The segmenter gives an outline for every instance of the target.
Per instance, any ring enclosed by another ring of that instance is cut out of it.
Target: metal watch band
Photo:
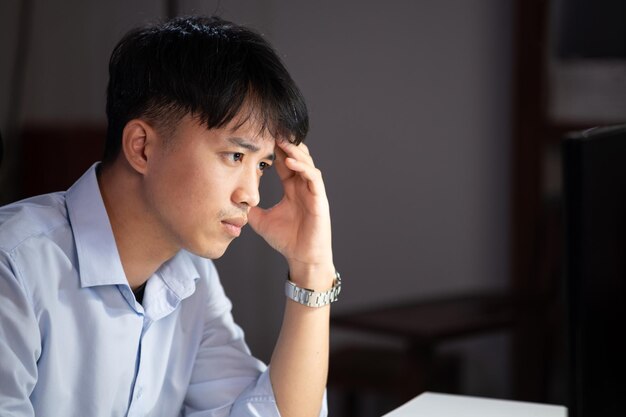
[[[299,287],[288,278],[285,284],[285,293],[287,297],[299,303],[309,307],[322,307],[336,301],[341,290],[341,278],[339,272],[336,271],[336,277],[333,286],[329,290],[320,292],[304,288]]]

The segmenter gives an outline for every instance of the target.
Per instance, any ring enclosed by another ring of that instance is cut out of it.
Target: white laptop
[[[483,398],[425,392],[397,409],[382,417],[567,417],[567,409],[561,406]]]

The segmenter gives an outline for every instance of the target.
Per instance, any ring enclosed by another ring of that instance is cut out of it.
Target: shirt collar
[[[103,285],[128,285],[107,213],[100,191],[95,171],[100,163],[96,163],[66,192],[66,203],[77,251],[81,287],[87,287]],[[195,289],[195,282],[199,277],[198,269],[192,260],[193,256],[185,251],[181,251],[172,258],[163,264],[157,272],[176,299],[181,300],[191,295]]]
[[[81,284],[81,288],[102,285],[128,284],[121,262],[110,223],[99,188],[96,174],[97,162],[66,192],[66,204],[76,246]]]
[[[163,264],[155,274],[147,282],[143,303],[143,307],[147,316],[154,321],[166,316],[178,306],[182,300],[190,296],[195,292],[196,286],[196,280],[199,279],[199,269],[194,263],[194,259],[198,259],[182,249],[172,258]]]
[[[195,290],[195,281],[200,278],[197,266],[193,262],[194,256],[182,249],[172,258],[163,264],[157,271],[160,276],[167,287],[181,300],[191,295]]]

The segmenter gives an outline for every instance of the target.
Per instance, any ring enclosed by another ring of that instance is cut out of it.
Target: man
[[[163,24],[133,31],[123,38],[112,53],[107,98],[108,134],[103,162],[94,166],[66,192],[44,195],[1,208],[0,214],[0,416],[326,416],[324,392],[328,363],[329,302],[335,300],[341,285],[332,260],[330,216],[322,178],[302,140],[308,131],[308,117],[302,96],[270,46],[258,34],[218,18],[179,18]],[[250,356],[241,329],[233,323],[230,308],[211,260],[222,255],[246,222],[285,258],[290,268],[284,319],[269,368]],[[258,207],[260,178],[273,164],[282,182],[285,195],[276,206],[266,211]]]

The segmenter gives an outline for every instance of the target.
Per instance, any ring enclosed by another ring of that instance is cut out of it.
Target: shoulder
[[[56,229],[69,226],[68,218],[65,203],[65,192],[41,195],[0,207],[0,249],[7,252],[11,252],[25,242],[35,238],[46,238]]]

